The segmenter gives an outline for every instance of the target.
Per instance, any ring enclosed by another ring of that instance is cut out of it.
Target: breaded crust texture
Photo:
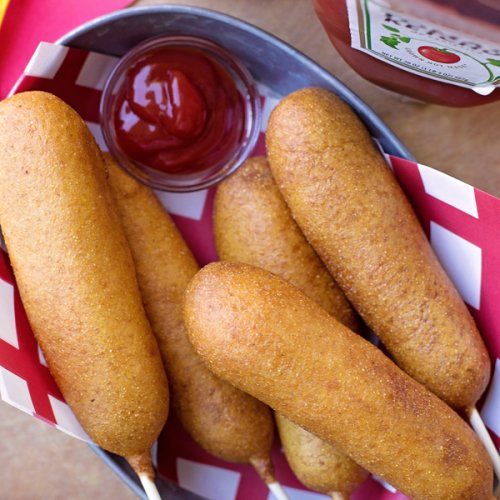
[[[168,387],[157,344],[153,336],[142,305],[131,255],[108,191],[100,152],[83,120],[61,100],[45,92],[25,92],[0,102],[0,223],[23,302],[32,328],[57,384],[85,430],[97,444],[110,451],[128,458],[146,454],[162,429],[168,413]]]
[[[458,293],[439,263],[410,205],[392,173],[375,147],[368,132],[349,106],[325,89],[304,89],[288,96],[277,106],[270,117],[266,138],[270,165],[275,179],[296,221],[333,276],[357,311],[380,338],[401,368],[452,406],[462,408],[474,405],[483,392],[489,380],[490,364],[487,352],[472,318]]]
[[[297,287],[345,325],[354,330],[359,328],[356,313],[294,221],[289,210],[274,181],[268,163],[264,157],[249,158],[239,170],[219,185],[215,199],[214,220],[214,230],[218,256],[223,260],[246,263],[260,267],[276,274]]]
[[[208,370],[189,343],[182,316],[183,296],[188,283],[199,269],[198,265],[174,223],[153,192],[133,179],[117,166],[109,155],[105,156],[110,175],[109,181],[120,217],[132,252],[137,272],[137,276],[146,312],[158,341],[170,383],[174,408],[184,427],[198,444],[212,454],[229,461],[269,465],[269,456],[274,432],[271,414],[267,406],[215,376]]]
[[[219,185],[215,199],[214,230],[218,255],[223,260],[250,264],[270,271],[296,286],[344,324],[352,329],[358,329],[358,324],[355,312],[295,223],[273,179],[265,157],[250,158],[235,174]],[[348,495],[366,478],[367,473],[352,460],[329,444],[292,423],[282,415],[275,414],[276,422],[287,459],[296,476],[309,488],[326,493],[341,492]]]
[[[491,499],[493,478],[490,460],[478,438],[463,420],[442,401],[403,372],[378,349],[345,327],[299,290],[275,275],[261,269],[242,264],[221,262],[208,265],[198,273],[187,288],[184,314],[190,340],[201,357],[217,375],[264,402],[293,422],[337,447],[369,471],[381,477],[408,496],[415,499]]]

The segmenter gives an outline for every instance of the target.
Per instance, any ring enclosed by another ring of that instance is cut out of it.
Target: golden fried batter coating
[[[378,349],[345,327],[295,287],[267,271],[243,264],[221,262],[208,265],[197,274],[186,290],[184,316],[190,340],[196,350],[214,373],[257,398],[305,429],[336,446],[368,470],[378,475],[413,499],[491,499],[493,476],[489,458],[475,434],[459,416],[442,401],[403,372]]]
[[[183,294],[188,283],[199,269],[195,260],[175,225],[151,190],[135,181],[117,166],[109,155],[105,156],[110,175],[109,180],[117,207],[133,256],[145,309],[159,343],[169,378],[174,408],[186,430],[207,451],[226,460],[244,463],[250,462],[263,473],[266,481],[271,482],[272,468],[269,457],[274,432],[271,413],[265,405],[218,378],[209,371],[189,343],[183,322],[182,311]]]
[[[271,114],[266,137],[270,164],[273,175],[295,219],[307,238],[357,311],[380,338],[401,368],[451,405],[458,408],[474,405],[486,387],[489,378],[490,364],[487,352],[472,318],[458,293],[438,262],[410,205],[394,177],[372,142],[367,130],[349,107],[333,94],[321,89],[305,89],[288,95]]]
[[[220,259],[246,263],[269,270],[288,281],[297,287],[345,325],[354,330],[359,328],[355,312],[340,289],[333,280],[327,270],[294,221],[274,181],[266,159],[262,157],[249,159],[238,171],[219,185],[216,196],[214,218],[214,229],[217,248]]]
[[[222,260],[246,263],[268,270],[292,283],[344,324],[354,330],[358,328],[356,316],[343,293],[334,282],[326,269],[295,223],[273,179],[265,157],[250,158],[238,171],[219,185],[215,201],[214,228],[218,254]],[[332,446],[292,423],[280,414],[276,414],[277,425],[288,462],[296,475],[309,488],[326,493],[339,492],[350,494],[366,477],[367,473],[352,460]]]
[[[288,463],[301,482],[311,489],[331,495],[335,498],[346,498],[367,478],[368,474],[364,469],[334,446],[295,424],[281,414],[275,414],[281,440]]]
[[[157,344],[153,336],[142,305],[131,255],[107,188],[101,154],[91,134],[77,113],[55,96],[41,92],[25,92],[0,102],[0,223],[23,302],[31,325],[57,384],[85,430],[99,446],[139,463],[137,455],[146,456],[165,423],[168,410],[168,387]]]

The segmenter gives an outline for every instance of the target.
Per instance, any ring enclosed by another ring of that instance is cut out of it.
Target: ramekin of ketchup
[[[143,183],[164,191],[192,191],[203,189],[220,181],[239,167],[252,151],[259,134],[261,114],[259,96],[252,78],[247,70],[232,54],[211,41],[189,36],[166,36],[150,39],[136,46],[120,60],[106,83],[101,100],[101,123],[105,139],[110,151],[127,171]]]

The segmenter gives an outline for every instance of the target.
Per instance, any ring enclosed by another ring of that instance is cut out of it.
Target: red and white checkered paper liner
[[[411,201],[437,254],[477,322],[495,365],[493,379],[481,406],[481,414],[499,446],[500,442],[500,226],[500,200],[434,169],[395,157],[387,157],[395,175]],[[4,401],[80,439],[89,440],[55,385],[31,331],[6,254],[0,254],[0,392]],[[98,107],[101,92],[107,76],[117,61],[115,57],[46,43],[41,43],[12,93],[36,89],[51,92],[59,96],[80,113],[102,148],[106,149],[99,126]],[[215,458],[198,447],[182,429],[178,421],[172,415],[159,441],[156,458],[160,472],[188,489],[207,497],[219,500],[255,500],[271,498],[267,489],[250,466],[231,464]],[[215,189],[185,194],[158,193],[201,265],[216,260],[211,218]],[[292,500],[311,500],[328,498],[304,488],[291,472],[277,442],[272,452],[278,480],[284,485]],[[353,494],[353,500],[405,498],[380,481],[370,479]],[[262,88],[264,115],[263,132],[270,112],[280,99],[268,89]],[[253,154],[264,154],[264,137],[262,133]]]

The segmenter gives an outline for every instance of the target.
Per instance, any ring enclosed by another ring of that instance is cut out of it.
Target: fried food
[[[341,500],[350,498],[350,494],[368,477],[367,471],[358,465],[350,458],[329,443],[315,436],[279,413],[275,413],[279,434],[286,458],[291,468],[300,481],[309,488],[329,495],[335,500]]]
[[[152,472],[149,461],[149,449],[160,433],[168,414],[168,386],[159,351],[143,308],[130,252],[107,187],[101,154],[89,130],[76,112],[55,96],[42,92],[25,92],[0,102],[0,223],[23,303],[33,330],[59,388],[85,430],[96,443],[107,450],[125,457],[141,472]]]
[[[442,401],[403,372],[378,349],[344,326],[296,288],[269,272],[243,264],[220,262],[208,265],[197,274],[187,287],[184,310],[184,317],[191,343],[212,371],[238,388],[251,394],[305,429],[337,447],[366,469],[382,478],[413,499],[491,499],[493,480],[491,463],[481,443],[464,421]]]
[[[190,345],[183,322],[182,311],[183,294],[188,283],[199,269],[198,265],[174,223],[152,191],[130,177],[116,165],[110,156],[106,156],[106,162],[109,172],[109,181],[116,204],[134,259],[139,284],[146,312],[158,341],[170,382],[173,406],[184,427],[197,443],[210,453],[226,460],[243,463],[252,463],[266,482],[274,482],[274,475],[269,457],[274,431],[271,413],[265,405],[218,378],[209,371]]]
[[[293,284],[352,330],[358,330],[359,326],[356,314],[343,293],[331,277],[327,270],[294,221],[273,179],[268,163],[264,157],[251,158],[234,174],[219,185],[215,199],[214,230],[217,249],[220,259],[246,263],[269,270]]]
[[[359,327],[355,313],[342,292],[334,282],[326,269],[295,223],[273,179],[266,158],[260,157],[250,159],[234,174],[219,185],[215,199],[214,228],[217,250],[220,260],[246,263],[265,269],[283,278],[298,288],[341,322],[355,331]],[[367,476],[366,472],[353,461],[334,447],[292,423],[280,414],[275,414],[278,429],[287,459],[296,476],[309,488],[325,493],[340,492],[348,496]]]
[[[486,349],[472,318],[458,293],[440,265],[407,199],[373,143],[368,132],[349,106],[327,91],[319,89],[305,89],[287,96],[274,110],[269,121],[266,138],[271,170],[296,222],[357,311],[379,337],[401,368],[453,407],[462,408],[474,405],[485,389],[490,376],[490,363]]]

